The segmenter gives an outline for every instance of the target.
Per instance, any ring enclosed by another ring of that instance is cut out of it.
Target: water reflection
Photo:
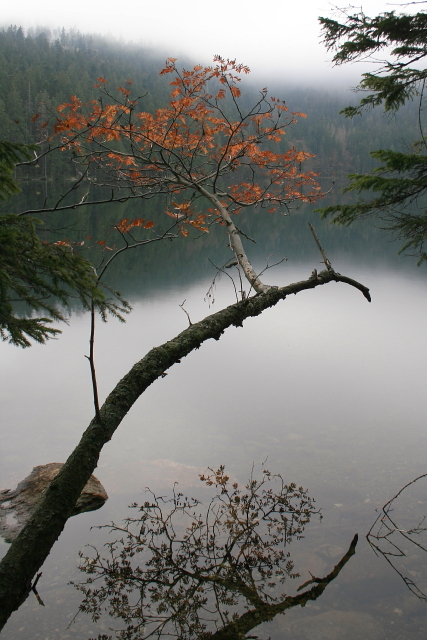
[[[358,263],[354,256],[339,257],[339,246],[331,257],[334,268],[369,286],[374,300],[370,305],[358,291],[337,283],[299,294],[257,318],[247,321],[243,329],[229,329],[219,342],[210,341],[149,388],[136,404],[103,452],[96,474],[112,498],[100,511],[72,518],[47,562],[38,589],[47,607],[43,609],[30,599],[4,630],[4,638],[84,638],[102,631],[85,619],[66,629],[77,608],[77,596],[66,583],[76,575],[77,550],[103,535],[89,527],[126,517],[128,503],[141,500],[141,489],[148,484],[155,490],[166,490],[175,469],[184,489],[198,482],[190,480],[191,470],[224,464],[237,479],[244,480],[253,461],[258,463],[268,458],[268,468],[309,489],[324,513],[323,524],[309,527],[306,538],[293,549],[303,578],[308,579],[307,569],[324,575],[357,531],[362,537],[357,553],[339,577],[313,606],[277,618],[262,631],[266,637],[307,640],[317,633],[317,638],[401,638],[418,640],[426,635],[427,621],[425,605],[414,599],[382,560],[375,558],[362,538],[375,518],[375,512],[404,484],[425,471],[425,364],[427,353],[425,323],[427,300],[424,273],[411,264]],[[1,343],[2,453],[0,487],[11,488],[36,465],[64,461],[93,414],[87,359],[89,321],[86,315],[75,315],[59,340],[23,352]],[[184,300],[193,322],[209,312],[204,299],[210,279],[186,284],[178,271],[166,286],[133,301],[134,309],[125,326],[112,321],[98,328],[96,355],[101,399],[148,349],[168,339],[187,326],[187,318],[178,305]],[[291,260],[268,274],[270,283],[284,284],[307,277],[319,259],[314,249],[303,262]],[[218,287],[214,309],[234,301],[232,289],[224,279]]]
[[[354,554],[358,536],[354,536],[346,555],[341,551],[333,569],[320,578],[313,576],[298,587],[289,583],[293,579],[300,581],[295,573],[289,546],[300,537],[309,521],[319,515],[315,505],[304,490],[284,483],[282,478],[264,469],[253,469],[246,486],[233,481],[223,466],[217,470],[210,470],[201,477],[204,494],[202,502],[175,492],[170,500],[150,492],[140,506],[134,505],[131,516],[117,529],[112,526],[110,546],[100,551],[91,547],[88,556],[82,557],[82,580],[74,585],[83,593],[82,611],[89,611],[98,618],[105,609],[123,630],[117,637],[138,640],[151,637],[204,638],[207,634],[214,640],[225,640],[246,636],[262,622],[268,622],[287,610],[317,600]]]
[[[427,551],[427,539],[425,491],[427,474],[423,474],[410,482],[399,490],[380,510],[376,520],[368,532],[367,539],[375,554],[383,557],[398,574],[412,593],[423,601],[427,602],[426,575],[421,569],[425,562],[424,555]]]

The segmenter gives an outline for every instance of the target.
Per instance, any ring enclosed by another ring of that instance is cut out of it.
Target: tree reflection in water
[[[122,640],[140,639],[152,637],[207,638],[222,640],[245,637],[248,632],[289,609],[318,598],[355,552],[357,534],[347,552],[327,576],[320,578],[313,576],[298,588],[294,597],[282,591],[285,580],[298,578],[289,550],[290,542],[303,538],[303,531],[313,515],[321,517],[313,501],[304,489],[293,484],[286,485],[281,477],[263,469],[260,481],[251,476],[245,488],[231,482],[223,466],[200,477],[201,481],[215,492],[208,505],[175,491],[172,498],[157,497],[150,491],[150,499],[142,505],[132,504],[139,516],[126,519],[123,526],[111,525],[111,531],[122,536],[106,545],[107,552],[104,556],[94,548],[91,556],[82,556],[81,571],[87,574],[86,582],[74,584],[85,595],[79,611],[89,613],[96,622],[104,612],[121,623],[115,634]],[[99,640],[105,640],[110,636],[100,635]]]
[[[382,556],[398,574],[412,593],[427,603],[427,571],[423,570],[423,557],[419,554],[427,552],[427,503],[425,496],[427,474],[422,474],[401,488],[382,508],[366,537],[371,547],[378,556]],[[424,510],[424,514],[419,512]]]

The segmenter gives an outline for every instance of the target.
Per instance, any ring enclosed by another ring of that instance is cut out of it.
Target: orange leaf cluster
[[[131,222],[130,219],[125,218],[116,225],[116,229],[123,233],[127,233],[133,228],[137,227],[141,227],[145,229],[150,229],[155,226],[153,221],[147,221],[143,218],[135,219]]]
[[[203,214],[198,212],[192,208],[192,202],[187,202],[181,203],[173,202],[174,210],[172,211],[168,208],[166,208],[165,213],[179,223],[178,226],[180,233],[186,237],[189,235],[187,225],[191,226],[208,234],[207,220],[210,216],[210,213]]]
[[[192,192],[189,202],[174,204],[174,210],[165,212],[179,222],[181,233],[186,232],[188,225],[208,231],[204,217],[190,208],[195,195],[209,199],[209,194],[218,195],[228,211],[237,213],[242,207],[263,206],[270,211],[293,200],[307,201],[319,197],[320,189],[312,172],[302,173],[300,164],[312,156],[305,152],[294,149],[283,150],[285,130],[297,122],[296,118],[306,116],[299,112],[288,113],[288,108],[282,100],[268,96],[267,89],[263,89],[257,102],[248,112],[243,112],[240,103],[240,75],[249,73],[249,68],[234,61],[215,56],[213,66],[196,65],[191,69],[178,70],[175,58],[168,58],[159,75],[172,74],[170,103],[154,112],[138,111],[137,104],[130,99],[130,81],[118,89],[119,97],[115,98],[107,92],[105,78],[98,78],[98,85],[109,100],[97,101],[84,105],[73,95],[68,103],[60,105],[53,135],[60,135],[63,148],[72,148],[85,164],[92,162],[96,171],[101,172],[105,184],[145,195],[180,193]],[[149,228],[146,221],[138,222],[125,219],[116,228],[125,233],[137,226]]]

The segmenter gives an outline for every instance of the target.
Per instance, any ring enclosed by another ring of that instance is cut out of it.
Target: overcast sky
[[[54,27],[76,28],[85,33],[98,33],[161,48],[167,56],[178,57],[182,53],[188,54],[197,61],[205,64],[211,61],[213,54],[219,54],[223,57],[236,58],[250,67],[254,76],[268,80],[272,77],[309,84],[326,83],[346,87],[355,86],[360,75],[367,67],[360,64],[338,68],[331,67],[331,57],[320,42],[319,15],[331,17],[335,5],[325,0],[270,0],[265,3],[259,0],[216,0],[212,2],[191,2],[186,0],[129,0],[123,2],[99,0],[74,0],[70,2],[54,0],[20,0],[13,2],[3,2],[0,19],[3,25],[17,24],[26,28],[39,25]],[[370,0],[362,7],[367,15],[375,15],[381,11],[396,8],[378,0]]]

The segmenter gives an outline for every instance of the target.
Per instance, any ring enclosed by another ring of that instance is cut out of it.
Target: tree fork
[[[94,418],[82,436],[79,443],[47,490],[39,506],[13,543],[0,564],[0,631],[4,626],[11,614],[20,607],[32,590],[33,580],[62,531],[84,486],[95,469],[103,446],[109,441],[127,413],[145,390],[169,368],[210,338],[218,339],[229,326],[241,326],[245,319],[259,315],[265,310],[274,306],[289,295],[314,288],[332,281],[341,281],[357,288],[367,297],[368,289],[359,283],[336,273],[322,272],[321,276],[313,275],[308,279],[282,287],[271,287],[266,291],[232,305],[190,326],[173,339],[153,349],[124,376],[109,395],[100,409],[100,422]]]

